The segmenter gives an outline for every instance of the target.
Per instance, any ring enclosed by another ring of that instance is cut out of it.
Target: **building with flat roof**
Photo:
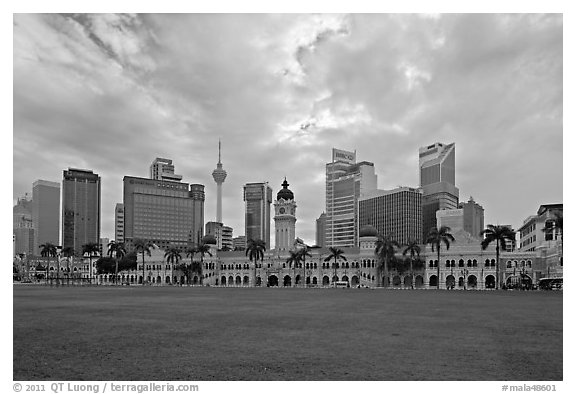
[[[420,189],[405,187],[400,187],[392,190],[377,190],[359,198],[358,205],[358,230],[368,225],[373,226],[380,235],[389,235],[395,240],[401,244],[407,244],[411,239],[422,243],[422,193]]]
[[[326,245],[326,215],[324,211],[316,220],[316,232],[315,241],[317,246],[321,247],[325,247]]]
[[[270,249],[270,229],[272,194],[272,189],[266,181],[262,183],[248,183],[244,185],[243,192],[245,207],[245,229],[246,241],[260,239],[266,243],[266,248]]]
[[[359,198],[377,189],[377,179],[373,163],[364,161],[356,163],[356,153],[332,148],[332,161],[326,164],[326,235],[325,240],[326,246],[343,247],[353,247],[357,244],[358,232],[358,217],[357,206]]]
[[[199,184],[191,184],[173,181],[126,176],[123,178],[124,238],[127,248],[131,249],[135,239],[143,239],[151,242],[162,248],[175,247],[182,249],[186,247],[200,244],[204,234],[204,186]]]
[[[425,240],[431,228],[437,227],[436,212],[442,209],[458,209],[459,190],[455,185],[455,143],[445,144],[437,142],[431,145],[419,149],[419,172],[420,186],[423,192],[422,205],[423,232],[421,237]]]
[[[14,255],[25,254],[30,255],[35,253],[34,246],[34,229],[32,217],[32,201],[27,199],[27,195],[23,198],[19,198],[16,205],[13,208],[13,228],[14,250]]]
[[[484,229],[484,208],[480,205],[474,201],[471,195],[467,203],[461,202],[458,207],[463,210],[464,222],[463,221],[464,230],[475,236],[479,236],[479,235]]]
[[[69,168],[63,171],[62,210],[62,248],[71,247],[77,255],[81,254],[83,245],[90,243],[94,243],[98,244],[100,239],[101,185],[101,178],[90,170]]]
[[[233,244],[232,249],[235,250],[245,250],[247,245],[246,239],[247,238],[243,235],[232,238]]]
[[[60,185],[60,183],[43,180],[38,180],[33,183],[32,195],[32,219],[34,230],[34,254],[40,254],[39,246],[48,242],[56,245],[60,244]]]
[[[117,203],[115,207],[115,241],[118,243],[124,243],[124,205],[121,203]]]
[[[161,158],[156,158],[152,163],[150,167],[150,179],[171,181],[180,182],[182,179],[182,175],[176,175],[174,172],[174,166],[171,159]]]

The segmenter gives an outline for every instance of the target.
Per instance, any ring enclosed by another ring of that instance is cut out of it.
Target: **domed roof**
[[[203,242],[203,243],[211,245],[215,245],[217,244],[217,240],[216,239],[213,235],[209,234],[202,238]]]
[[[287,183],[286,178],[282,184],[283,188],[277,194],[277,200],[280,200],[281,198],[285,200],[292,200],[294,199],[294,195],[292,191],[288,189],[289,184]]]
[[[378,235],[378,232],[376,228],[370,225],[364,225],[359,231],[359,237],[376,236]]]

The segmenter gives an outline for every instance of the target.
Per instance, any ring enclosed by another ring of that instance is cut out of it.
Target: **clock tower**
[[[294,199],[294,195],[292,191],[288,189],[289,185],[285,179],[282,184],[283,188],[277,194],[277,199],[274,203],[275,213],[274,217],[276,234],[275,239],[275,249],[279,252],[287,252],[292,248],[295,240],[295,228],[296,218],[295,214],[297,205]]]

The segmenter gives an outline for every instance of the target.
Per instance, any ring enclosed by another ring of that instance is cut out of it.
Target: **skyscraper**
[[[471,196],[469,201],[465,203],[460,203],[459,208],[463,209],[464,223],[464,230],[476,237],[480,237],[480,233],[484,230],[484,208],[473,200]]]
[[[203,185],[182,183],[174,181],[149,179],[129,176],[125,176],[123,180],[124,232],[124,241],[128,249],[132,249],[134,240],[139,238],[152,242],[161,248],[174,247],[182,249],[188,246],[200,244],[203,236],[204,208],[204,202],[205,198]]]
[[[32,201],[27,199],[27,195],[23,198],[19,198],[16,205],[13,208],[13,223],[14,247],[14,254],[19,254],[24,253],[28,255],[38,254],[34,249],[34,228],[32,218]]]
[[[373,226],[382,235],[390,236],[395,240],[401,244],[407,244],[411,238],[421,243],[422,227],[422,194],[420,189],[405,187],[401,187],[391,190],[378,190],[359,198],[358,207],[358,229],[368,225]]]
[[[222,185],[225,180],[227,175],[226,171],[222,168],[221,157],[221,143],[219,140],[219,159],[217,164],[217,168],[212,173],[213,178],[217,185],[217,197],[216,202],[217,200],[216,222],[222,223]]]
[[[246,241],[259,239],[266,242],[266,247],[270,250],[270,205],[272,202],[272,189],[267,183],[248,183],[244,185],[243,193],[245,204],[245,227]]]
[[[32,218],[34,230],[34,254],[40,254],[39,246],[48,242],[59,246],[60,218],[60,183],[42,180],[38,180],[33,183],[32,212]]]
[[[422,206],[423,228],[422,238],[425,240],[430,229],[437,226],[436,216],[436,212],[441,209],[458,209],[458,204],[459,192],[455,185],[455,143],[448,144],[436,143],[419,149],[419,173],[420,183],[423,193]]]
[[[280,252],[286,252],[292,248],[296,237],[295,233],[296,213],[296,204],[293,192],[288,188],[289,184],[285,178],[282,187],[283,187],[277,194],[277,199],[274,203],[275,211],[274,222],[275,220],[275,249]]]
[[[121,203],[117,203],[115,209],[115,241],[119,243],[123,243],[124,241],[124,205]]]
[[[316,246],[323,247],[327,246],[326,245],[326,214],[323,212],[316,221]]]
[[[101,180],[99,176],[91,171],[87,170],[69,168],[63,171],[62,215],[63,219],[62,240],[62,244],[63,248],[72,247],[77,255],[82,253],[82,246],[88,243],[99,243],[100,237],[101,188]]]
[[[150,179],[160,180],[173,181],[178,182],[182,180],[182,175],[176,175],[174,172],[174,166],[171,159],[160,158],[156,158],[152,163],[150,167]]]
[[[377,188],[377,179],[373,163],[364,161],[356,164],[356,153],[332,148],[332,162],[326,164],[326,246],[343,247],[352,247],[357,246],[357,219],[358,215],[357,208],[358,199]]]

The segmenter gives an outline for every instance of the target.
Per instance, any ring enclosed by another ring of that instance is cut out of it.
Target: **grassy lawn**
[[[15,285],[13,291],[14,314],[13,318],[14,380],[370,380],[562,380],[562,292],[453,291],[340,289],[138,287],[50,287]]]

